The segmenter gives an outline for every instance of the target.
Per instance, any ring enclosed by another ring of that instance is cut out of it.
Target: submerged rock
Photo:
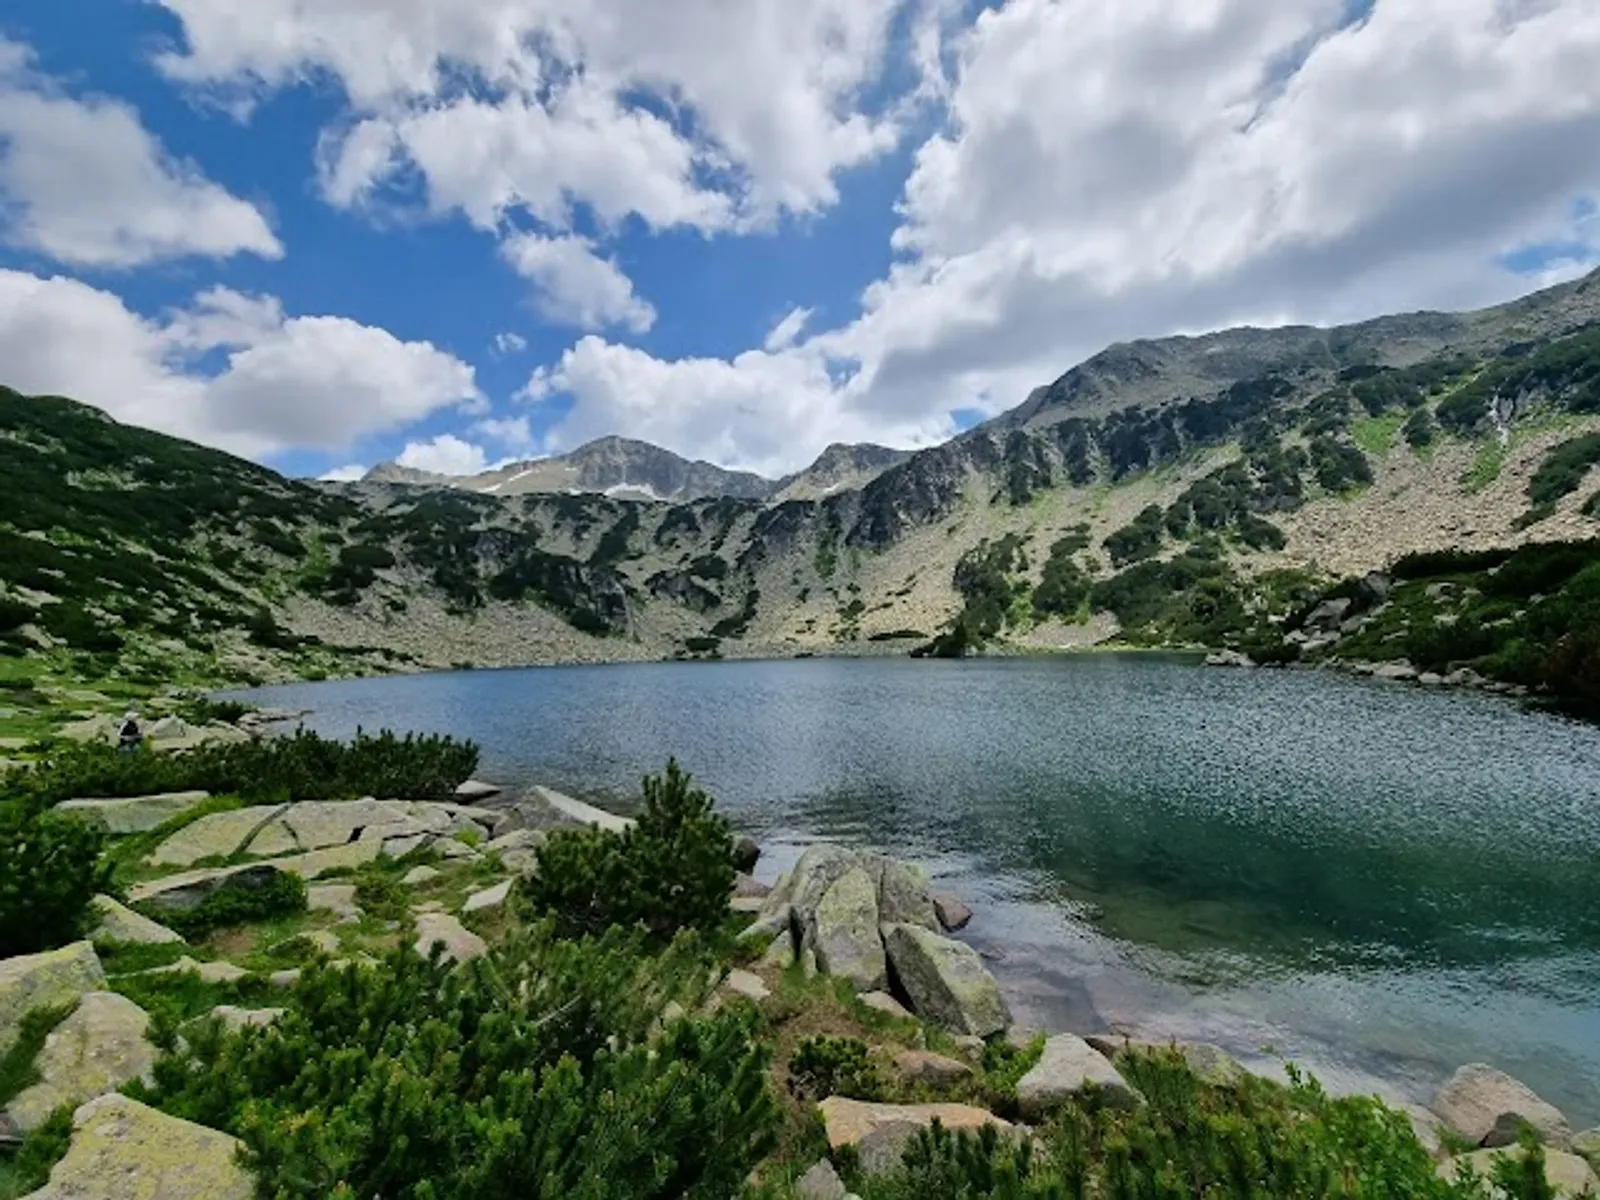
[[[958,1033],[986,1037],[1003,1031],[1010,1023],[1009,1011],[994,979],[974,949],[918,926],[901,924],[888,927],[884,930],[889,960],[917,1015]]]
[[[947,894],[937,893],[933,896],[935,912],[940,925],[946,932],[956,932],[965,928],[972,919],[972,910],[960,900]]]
[[[121,1095],[111,1094],[90,1101],[74,1113],[72,1138],[67,1154],[51,1171],[49,1183],[23,1200],[185,1200],[253,1200],[254,1179],[238,1164],[239,1142],[226,1134],[167,1115]]]

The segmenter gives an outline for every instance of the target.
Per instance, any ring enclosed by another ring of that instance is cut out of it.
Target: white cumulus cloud
[[[129,106],[111,99],[71,96],[32,69],[28,48],[0,39],[0,237],[10,244],[74,266],[124,268],[184,256],[225,257],[244,252],[275,260],[284,253],[261,210],[207,179],[196,166],[170,156]]]
[[[442,475],[457,476],[474,475],[488,469],[489,463],[486,453],[481,446],[468,442],[452,434],[441,434],[429,440],[408,442],[396,460],[400,466]]]
[[[535,284],[535,307],[550,321],[592,330],[616,324],[639,334],[650,329],[656,320],[655,308],[635,295],[633,284],[612,259],[600,258],[591,242],[576,236],[549,238],[534,234],[517,234],[502,242],[502,252],[518,273]]]

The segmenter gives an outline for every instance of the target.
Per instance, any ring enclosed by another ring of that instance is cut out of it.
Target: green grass
[[[1354,420],[1351,425],[1351,436],[1358,446],[1369,455],[1381,457],[1387,454],[1394,444],[1395,438],[1406,419],[1406,413],[1389,413],[1379,417]]]
[[[75,1003],[35,1009],[26,1014],[20,1023],[16,1040],[0,1059],[0,1111],[17,1096],[40,1079],[34,1063],[49,1034],[73,1012],[76,1007]]]
[[[1502,444],[1498,438],[1491,438],[1480,445],[1474,464],[1461,478],[1461,483],[1469,494],[1475,494],[1492,485],[1500,476],[1508,454],[1508,447]]]

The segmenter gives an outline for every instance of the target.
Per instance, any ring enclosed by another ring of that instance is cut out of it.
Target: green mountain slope
[[[1351,628],[1346,648],[1296,629],[1294,619],[1341,579],[1387,568],[1405,556],[1459,550],[1478,555],[1450,563],[1455,592],[1486,590],[1460,578],[1494,569],[1486,554],[1531,543],[1586,542],[1600,531],[1600,275],[1477,314],[1410,314],[1341,329],[1242,330],[1112,347],[1036,392],[1019,408],[946,444],[892,464],[862,486],[786,501],[713,496],[681,504],[562,494],[489,495],[370,482],[349,486],[298,483],[227,455],[126,426],[71,401],[0,394],[0,640],[13,661],[127,681],[236,680],[416,667],[682,656],[1057,647],[1104,640],[1253,647],[1269,655],[1394,654],[1404,642]],[[1532,682],[1561,637],[1553,626],[1517,636],[1536,648],[1499,673]],[[1429,663],[1486,662],[1512,635],[1490,633]],[[1514,606],[1470,615],[1478,628],[1505,631],[1528,614]]]

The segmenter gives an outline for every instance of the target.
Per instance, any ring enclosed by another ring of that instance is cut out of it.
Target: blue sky
[[[1278,6],[1222,0],[1181,17],[1154,1],[1021,0],[986,5],[920,0],[684,0],[669,11],[647,0],[325,0],[65,0],[0,8],[0,355],[12,386],[77,395],[127,419],[220,445],[300,475],[363,468],[388,457],[448,470],[566,449],[605,432],[644,437],[688,455],[772,473],[799,467],[832,440],[926,445],[1006,408],[1109,341],[1250,322],[1338,321],[1399,309],[1487,304],[1588,270],[1599,260],[1600,128],[1600,17],[1592,0],[1564,0],[1509,18],[1493,0],[1294,0]]]

